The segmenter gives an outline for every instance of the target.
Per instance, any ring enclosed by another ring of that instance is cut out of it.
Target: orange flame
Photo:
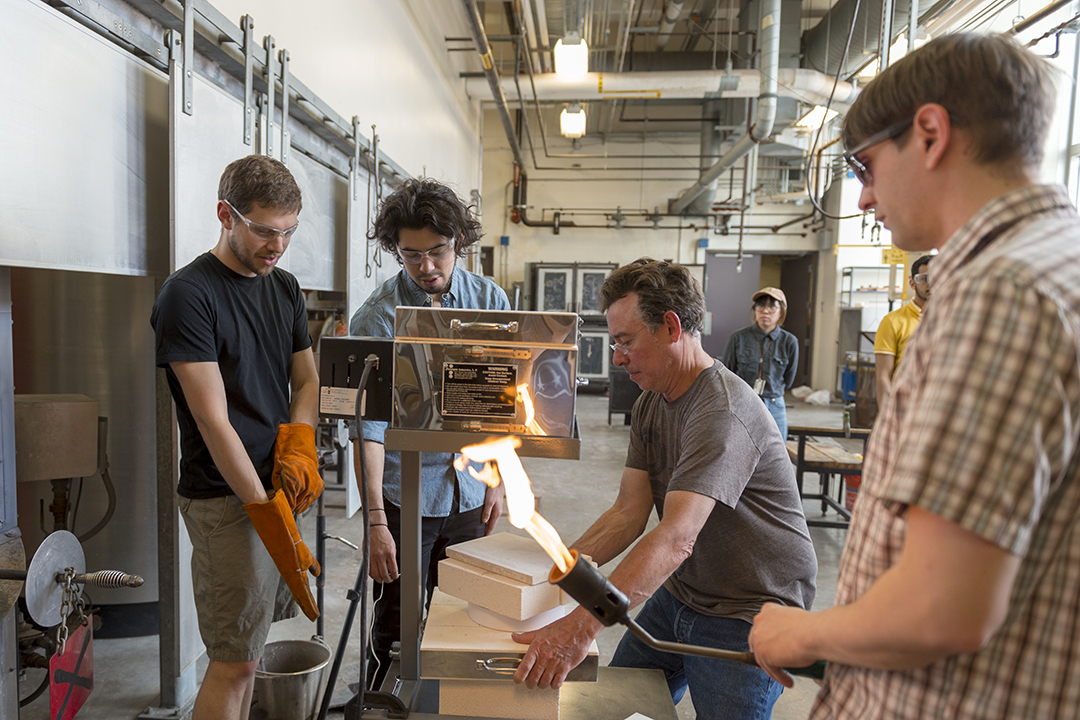
[[[531,490],[529,479],[515,451],[521,444],[521,440],[514,436],[506,436],[462,448],[461,455],[454,462],[459,471],[464,469],[468,460],[484,463],[483,469],[478,472],[469,466],[469,471],[472,476],[491,487],[496,487],[501,479],[505,488],[509,520],[516,527],[526,530],[541,546],[563,574],[574,564],[574,560],[555,529],[535,509],[535,498]]]
[[[517,386],[518,395],[524,407],[525,413],[525,426],[530,430],[533,435],[545,435],[547,434],[535,420],[535,409],[531,399],[527,384],[524,383]]]

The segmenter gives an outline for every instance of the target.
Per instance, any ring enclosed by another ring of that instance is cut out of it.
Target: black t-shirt
[[[233,272],[208,251],[167,278],[154,304],[151,319],[156,335],[156,364],[164,368],[176,407],[181,439],[179,495],[191,498],[209,498],[233,494],[214,462],[192,416],[170,362],[218,362],[227,398],[229,420],[245,447],[255,469],[267,489],[271,488],[272,452],[279,424],[289,422],[291,355],[311,346],[303,295],[294,276],[278,268],[266,276],[249,278]]]

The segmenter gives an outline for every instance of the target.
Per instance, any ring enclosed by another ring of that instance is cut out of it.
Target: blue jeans
[[[768,720],[783,687],[758,668],[733,661],[667,653],[651,649],[628,630],[621,639],[610,664],[614,667],[656,668],[664,672],[674,703],[679,704],[688,686],[698,720]],[[656,639],[737,651],[749,651],[748,640],[751,624],[743,620],[708,616],[698,613],[677,600],[665,587],[661,586],[642,607],[635,621]]]
[[[761,397],[766,407],[776,422],[781,434],[781,438],[785,441],[787,440],[787,426],[786,407],[783,396],[773,398],[769,398]]]

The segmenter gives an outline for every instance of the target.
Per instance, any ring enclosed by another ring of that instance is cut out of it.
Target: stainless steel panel
[[[296,276],[302,288],[322,290],[345,290],[344,282],[336,280],[335,269],[346,265],[348,180],[298,151],[290,155],[289,167],[303,193],[303,208],[299,218],[301,224],[282,259],[288,261],[286,268]]]
[[[133,275],[166,274],[168,266],[168,107],[166,78],[159,72],[41,3],[30,0],[0,0],[0,95],[6,103],[0,115],[0,155],[5,170],[0,175],[0,265],[74,269]]]
[[[115,515],[101,533],[83,543],[87,564],[92,569],[117,569],[138,574],[147,580],[140,589],[95,589],[92,600],[102,605],[157,601],[155,405],[154,337],[149,322],[155,284],[152,278],[15,268],[11,270],[15,391],[22,393],[79,393],[97,400],[100,415],[109,418],[107,455],[117,498]],[[18,483],[18,501],[28,556],[32,554],[45,536],[38,524],[39,500],[51,501],[51,488],[48,482]],[[85,478],[75,529],[76,534],[95,525],[107,509],[107,498],[100,477]]]
[[[11,280],[9,268],[0,266],[0,533],[17,532],[16,482],[15,469],[15,446],[13,409],[14,384],[12,366],[12,323]],[[4,648],[0,644],[0,652]]]
[[[221,226],[216,216],[217,192],[220,176],[230,161],[254,153],[254,148],[244,144],[242,135],[244,110],[241,100],[234,98],[197,73],[194,79],[194,113],[190,116],[180,112],[175,113],[173,133],[175,150],[172,166],[174,189],[175,215],[173,229],[174,244],[171,268],[165,274],[188,264],[196,257],[213,248],[220,237]],[[287,270],[291,254],[286,252],[279,265]]]
[[[523,657],[527,648],[523,644],[521,653],[516,654],[457,651],[439,651],[427,650],[422,647],[420,653],[422,674],[425,678],[440,679],[461,679],[509,682],[518,664]],[[590,655],[567,674],[566,682],[596,682],[598,675],[599,655]]]
[[[395,319],[394,428],[496,432],[564,437],[573,436],[576,392],[577,316],[573,314],[397,307]],[[527,385],[529,403],[519,388]],[[530,403],[535,413],[529,414]]]

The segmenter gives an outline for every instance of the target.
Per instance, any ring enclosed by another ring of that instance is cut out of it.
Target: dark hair
[[[951,126],[964,128],[972,137],[975,163],[998,164],[1014,161],[1032,167],[1041,161],[1044,142],[1053,113],[1055,89],[1051,65],[1003,35],[984,36],[968,33],[957,33],[936,38],[888,68],[866,86],[847,114],[842,135],[845,146],[851,148],[878,132],[913,115],[923,104],[936,103],[948,110]]]
[[[441,236],[453,239],[455,254],[459,258],[465,256],[467,248],[478,241],[481,236],[481,223],[474,217],[471,206],[466,205],[449,187],[429,178],[407,179],[401,186],[382,201],[373,225],[367,236],[369,240],[375,241],[386,251],[402,262],[397,254],[400,229],[412,230],[429,229]]]
[[[248,213],[254,204],[291,213],[299,213],[302,207],[301,191],[289,169],[279,161],[264,155],[254,154],[233,161],[225,169],[219,181],[218,199],[227,201],[242,215]]]
[[[778,326],[782,326],[785,319],[787,310],[786,303],[783,302],[770,295],[761,295],[753,304],[754,307],[758,306],[769,307],[774,304],[780,306],[780,314],[777,323]]]
[[[688,269],[680,265],[648,258],[641,258],[614,270],[602,285],[600,309],[604,312],[614,303],[632,293],[638,294],[638,306],[642,320],[651,333],[662,324],[665,313],[670,310],[678,316],[683,330],[695,334],[700,333],[704,326],[705,302],[703,291]]]
[[[919,273],[920,269],[929,263],[933,256],[931,255],[923,255],[916,259],[911,266],[911,276],[914,280],[915,275]]]

